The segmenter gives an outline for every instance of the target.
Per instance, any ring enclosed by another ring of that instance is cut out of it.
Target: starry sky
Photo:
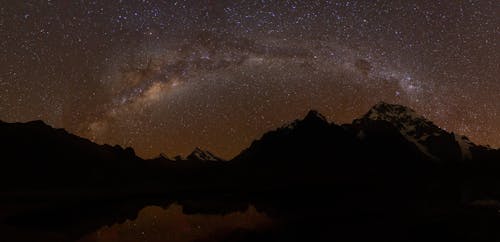
[[[500,2],[494,0],[294,1],[244,1],[205,0],[185,1],[137,1],[3,0],[0,9],[0,119],[9,122],[40,119],[55,127],[62,128],[96,142],[132,146],[140,156],[147,158],[163,153],[170,155],[186,155],[196,147],[207,149],[224,158],[231,158],[264,133],[305,115],[309,109],[316,109],[335,123],[349,123],[380,101],[408,105],[444,129],[468,136],[473,142],[500,147]]]

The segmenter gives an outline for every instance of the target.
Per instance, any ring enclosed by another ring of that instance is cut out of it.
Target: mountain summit
[[[196,147],[192,152],[191,154],[186,157],[187,160],[200,161],[222,161],[224,160],[216,156],[212,153],[208,151],[200,149],[201,148]]]
[[[265,177],[285,175],[291,180],[300,178],[297,174],[308,173],[302,179],[326,179],[331,176],[344,177],[352,172],[364,171],[369,179],[375,170],[381,174],[398,168],[393,167],[406,166],[407,170],[415,170],[416,166],[426,171],[427,167],[442,164],[470,164],[479,160],[487,162],[497,159],[498,151],[475,145],[465,137],[445,131],[410,108],[403,106],[381,102],[374,106],[364,115],[350,124],[340,125],[328,122],[326,118],[317,111],[311,110],[301,119],[296,120],[288,125],[266,133],[229,162],[215,162],[224,160],[210,152],[197,148],[185,158],[178,156],[171,159],[162,154],[157,158],[145,161],[136,156],[131,148],[124,149],[118,146],[98,145],[60,129],[54,129],[40,121],[35,121],[22,124],[0,122],[0,139],[3,155],[1,164],[4,184],[11,182],[21,186],[31,185],[33,180],[43,180],[39,184],[54,186],[61,180],[66,180],[65,184],[90,184],[97,186],[107,181],[113,181],[113,185],[133,182],[133,177],[174,181],[194,171],[202,175],[205,168],[222,166],[237,170],[241,168],[241,174],[251,174],[250,170]],[[286,184],[287,179],[281,179],[282,184]],[[490,166],[497,166],[492,161]],[[140,172],[140,176],[132,175]]]
[[[446,133],[446,132],[433,123],[417,113],[412,109],[401,105],[391,104],[380,102],[374,106],[360,119],[354,120],[353,124],[361,124],[372,121],[385,121],[390,123],[400,130],[402,134],[416,140],[425,139],[430,136],[435,136]]]
[[[328,122],[326,118],[321,114],[318,111],[314,110],[310,110],[307,114],[303,120],[305,122],[314,122],[323,123]]]
[[[471,159],[470,147],[475,145],[467,139],[468,138],[450,133],[442,129],[412,109],[401,105],[380,102],[374,106],[362,117],[353,121],[353,126],[358,128],[363,135],[363,129],[371,126],[375,123],[385,122],[397,129],[405,138],[416,146],[421,151],[429,157],[435,160],[444,160]]]
[[[438,132],[439,128],[431,122],[426,119],[410,108],[405,106],[395,104],[391,104],[383,102],[380,102],[371,108],[361,119],[382,120],[386,121],[400,125],[407,125],[410,129],[412,125],[413,126],[424,126],[427,128],[431,128],[437,130]]]
[[[355,227],[345,236],[352,240],[352,231],[366,231],[371,232],[387,229],[391,235],[395,228],[399,231],[413,231],[419,235],[426,228],[432,236],[443,228],[457,228],[458,234],[448,241],[455,241],[463,235],[461,231],[472,227],[462,221],[478,224],[478,235],[484,232],[482,219],[490,220],[497,217],[500,206],[500,151],[475,145],[466,138],[443,130],[411,109],[400,105],[378,103],[364,115],[350,124],[339,125],[329,122],[318,111],[309,111],[302,120],[296,120],[289,125],[266,133],[233,159],[225,162],[211,153],[198,148],[185,158],[178,156],[171,159],[162,153],[158,158],[144,160],[136,156],[131,148],[96,144],[60,129],[54,129],[40,121],[25,123],[0,123],[0,193],[7,198],[5,211],[9,211],[20,197],[24,202],[33,197],[33,201],[53,201],[57,204],[47,206],[34,203],[43,210],[33,214],[44,222],[53,215],[45,211],[59,211],[60,207],[74,207],[71,198],[91,206],[102,199],[106,205],[101,210],[109,211],[111,200],[121,204],[124,198],[133,198],[134,204],[143,197],[155,200],[159,198],[179,201],[187,211],[219,211],[227,215],[226,205],[230,209],[243,209],[254,203],[260,211],[287,219],[290,214],[298,212],[298,218],[306,218],[308,224],[321,213],[329,223],[333,217],[340,219],[331,225],[344,231],[344,224]],[[84,213],[83,220],[86,227],[90,210],[76,208]],[[59,222],[76,221],[65,217],[54,216]],[[24,214],[10,221],[29,221]],[[491,230],[497,231],[498,220],[492,223]],[[477,208],[481,208],[477,217],[470,217]],[[405,241],[405,237],[382,241]],[[462,227],[454,227],[458,217]],[[443,220],[443,226],[434,222]],[[487,214],[483,207],[491,210]],[[410,230],[401,225],[406,223]],[[121,211],[123,206],[115,206]],[[380,223],[380,228],[372,226]],[[63,225],[68,228],[78,227]],[[486,241],[478,239],[469,241]]]

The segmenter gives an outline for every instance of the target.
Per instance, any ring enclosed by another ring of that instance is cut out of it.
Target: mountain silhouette
[[[419,199],[433,199],[437,196],[455,201],[472,200],[478,197],[470,196],[469,192],[479,190],[483,197],[497,196],[497,187],[492,171],[500,169],[499,151],[476,145],[463,136],[447,132],[407,107],[381,102],[372,107],[365,115],[349,124],[339,125],[329,122],[315,110],[311,111],[301,120],[297,120],[276,130],[267,133],[229,162],[243,171],[240,177],[249,186],[264,186],[287,187],[293,184],[307,184],[317,186],[326,186],[340,183],[345,187],[370,189],[386,196],[397,190],[399,195],[418,196]],[[463,188],[470,185],[475,187]],[[479,178],[485,176],[489,179]]]
[[[231,160],[226,161],[207,151],[197,148],[185,157],[177,156],[172,159],[161,153],[157,158],[144,160],[136,156],[132,148],[97,144],[59,129],[55,129],[40,121],[21,123],[0,123],[0,195],[4,201],[44,200],[43,211],[38,211],[40,205],[27,203],[16,209],[23,212],[0,216],[0,223],[25,224],[37,224],[49,217],[57,218],[44,225],[48,228],[67,225],[68,221],[83,223],[81,230],[71,230],[74,237],[134,215],[143,205],[163,203],[169,204],[174,201],[182,205],[185,213],[225,214],[234,211],[240,211],[252,203],[258,210],[287,222],[284,229],[264,234],[262,238],[281,238],[323,239],[328,237],[325,231],[335,230],[338,238],[363,241],[376,235],[386,241],[405,241],[409,236],[416,241],[484,241],[499,238],[497,212],[500,207],[500,151],[475,144],[465,137],[442,129],[408,107],[381,102],[372,107],[366,114],[350,123],[341,125],[330,122],[317,111],[311,110],[302,118],[266,133]],[[117,205],[130,200],[132,205]],[[370,230],[372,234],[357,233]]]
[[[136,156],[132,148],[123,148],[119,146],[98,145],[86,139],[71,134],[62,129],[55,129],[47,125],[42,121],[33,121],[25,123],[10,123],[0,122],[1,166],[0,176],[2,189],[15,190],[20,187],[35,189],[45,188],[49,189],[58,188],[72,188],[85,186],[90,187],[102,187],[108,185],[115,185],[120,186],[131,183],[136,174],[141,173],[143,166],[142,160]]]
[[[333,184],[348,184],[354,186],[372,186],[389,191],[404,186],[411,186],[420,191],[428,191],[427,187],[440,187],[444,184],[456,186],[446,191],[462,192],[458,184],[471,184],[475,186],[488,182],[490,188],[498,179],[494,175],[494,170],[500,168],[499,151],[474,144],[465,137],[444,130],[407,107],[381,102],[372,107],[366,114],[349,124],[340,125],[328,122],[326,118],[312,109],[302,120],[296,120],[264,135],[231,160],[225,161],[209,152],[197,148],[185,158],[178,156],[172,159],[162,155],[154,159],[144,160],[136,156],[132,148],[95,144],[88,140],[71,134],[62,129],[55,129],[40,121],[24,123],[0,123],[0,144],[2,148],[1,178],[3,190],[30,189],[56,189],[69,188],[102,189],[108,187],[121,187],[126,191],[130,185],[141,191],[141,186],[163,190],[181,190],[187,187],[194,189],[201,187],[205,189],[228,186],[237,189],[249,188],[256,189],[266,186],[281,188],[294,185],[327,186]]]
[[[327,147],[332,152],[347,152],[339,147],[352,147],[348,150],[361,148],[373,140],[379,140],[381,144],[399,139],[398,143],[407,146],[404,152],[412,156],[417,156],[421,159],[434,161],[438,163],[456,162],[474,159],[473,155],[475,151],[486,150],[497,152],[496,150],[474,144],[467,137],[445,131],[413,110],[405,106],[380,102],[371,108],[365,115],[349,124],[338,125],[327,121],[324,117],[316,111],[312,110],[301,120],[297,120],[276,130],[264,134],[261,139],[254,141],[250,147],[234,158],[235,161],[245,159],[260,160],[270,158],[278,158],[276,153],[283,152],[278,156],[291,156],[290,159],[302,159],[298,153],[327,158],[328,154],[316,155]],[[293,147],[284,147],[288,152],[279,150],[286,145],[277,139],[289,139],[285,143],[296,146],[300,149],[290,149]],[[262,154],[263,157],[250,158],[249,156],[258,156],[263,149],[269,149],[268,154]],[[395,149],[387,154],[399,152]],[[335,147],[334,143],[326,144],[334,141],[338,142]],[[349,154],[351,158],[357,154]],[[305,144],[311,142],[316,145]],[[335,155],[331,152],[330,156]]]
[[[376,105],[371,109],[361,118],[354,121],[353,125],[359,129],[360,135],[364,135],[364,128],[371,126],[375,123],[387,122],[399,130],[399,131],[406,139],[414,144],[418,147],[420,151],[430,158],[444,162],[447,161],[456,161],[462,159],[471,159],[470,147],[474,145],[467,138],[449,133],[440,128],[430,121],[419,115],[412,109],[399,105],[389,104],[382,102]]]
[[[197,147],[196,149],[185,158],[188,160],[195,160],[202,161],[213,162],[224,161],[224,160],[211,153],[210,151],[204,151]]]

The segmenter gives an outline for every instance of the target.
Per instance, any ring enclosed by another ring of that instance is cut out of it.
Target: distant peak
[[[325,122],[327,122],[327,119],[321,114],[318,111],[314,110],[310,110],[307,114],[304,119],[304,121],[309,120],[315,120]]]
[[[191,155],[205,155],[210,153],[210,152],[200,149],[202,148],[196,147],[195,148],[191,153]]]
[[[303,126],[305,124],[307,126],[311,124],[315,126],[319,124],[324,125],[324,124],[328,125],[329,124],[326,118],[316,110],[310,110],[307,114],[302,120],[298,119],[290,123],[283,126],[282,127],[282,128],[289,129],[294,129],[299,126]]]
[[[221,161],[222,159],[216,156],[210,152],[208,151],[203,150],[198,147],[196,147],[191,153],[191,154],[187,156],[187,159],[201,160],[208,161]]]
[[[30,121],[25,124],[27,124],[37,126],[50,126],[48,125],[43,121],[41,120],[32,120],[34,121]]]

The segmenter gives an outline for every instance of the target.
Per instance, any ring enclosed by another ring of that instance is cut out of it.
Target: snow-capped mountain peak
[[[209,151],[205,151],[197,147],[196,147],[191,154],[187,156],[187,159],[192,160],[211,161],[221,161],[222,159],[216,156],[210,152]]]
[[[400,105],[393,104],[389,104],[384,102],[380,102],[371,108],[368,112],[363,118],[374,120],[382,120],[387,121],[393,123],[401,123],[401,125],[407,124],[408,125],[424,125],[438,128],[434,124],[426,119],[410,108]]]
[[[469,148],[475,145],[466,138],[467,137],[456,135],[453,136],[410,108],[401,105],[391,104],[380,102],[374,106],[361,118],[354,121],[353,124],[360,126],[363,126],[364,123],[376,121],[385,121],[390,123],[409,141],[415,144],[424,154],[433,159],[440,160],[435,156],[436,149],[430,149],[430,145],[435,142],[436,139],[450,139],[456,141],[459,147],[463,159],[471,159],[471,153]]]
[[[166,160],[170,160],[170,159],[166,154],[162,153],[160,153],[159,157],[160,157]]]
[[[398,128],[403,135],[409,136],[418,140],[424,140],[430,136],[437,136],[446,132],[424,117],[420,115],[412,109],[401,105],[391,104],[380,102],[373,107],[360,119],[353,121],[356,123],[360,123],[364,120],[381,121],[385,121],[389,122]]]

